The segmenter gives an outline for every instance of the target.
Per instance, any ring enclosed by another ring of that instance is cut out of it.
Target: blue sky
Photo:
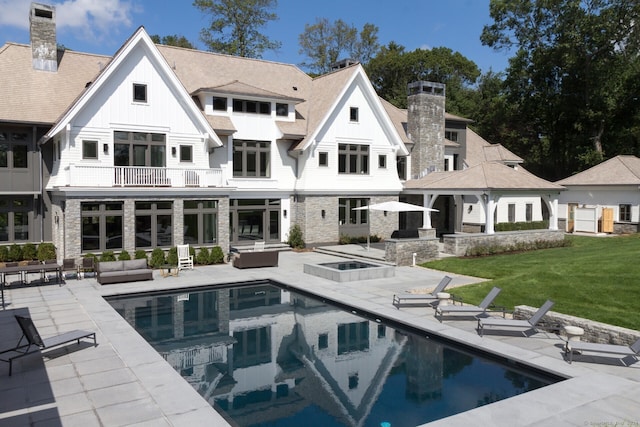
[[[508,54],[495,51],[481,44],[479,39],[483,26],[491,22],[489,15],[489,0],[398,0],[394,1],[350,0],[327,0],[311,2],[307,0],[278,0],[276,12],[280,19],[269,24],[264,31],[270,38],[282,42],[279,52],[265,52],[264,59],[296,64],[303,62],[305,58],[299,54],[298,37],[304,30],[305,24],[313,24],[317,18],[340,19],[360,29],[366,23],[372,23],[379,28],[379,42],[385,45],[392,41],[404,46],[408,52],[418,48],[447,47],[474,61],[483,72],[504,70],[508,63]],[[54,1],[40,0],[39,2],[56,6],[58,42],[73,50],[112,55],[139,26],[144,26],[149,34],[167,35],[174,34],[183,35],[199,48],[205,48],[199,40],[200,30],[208,24],[205,17],[194,7],[191,0],[74,0]],[[29,43],[28,18],[31,0],[0,0],[0,45],[6,42]]]

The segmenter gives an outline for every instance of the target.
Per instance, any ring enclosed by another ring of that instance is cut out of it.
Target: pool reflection
[[[510,371],[496,364],[456,351],[445,345],[371,321],[316,300],[269,285],[259,285],[170,295],[121,297],[110,300],[111,305],[212,405],[225,412],[240,426],[266,425],[379,426],[383,421],[394,425],[417,425],[543,386],[548,382]]]

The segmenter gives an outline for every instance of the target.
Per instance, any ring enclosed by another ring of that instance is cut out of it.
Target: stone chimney
[[[431,172],[444,170],[445,101],[445,85],[440,83],[421,81],[408,84],[408,115],[407,128],[408,136],[414,145],[411,155],[411,179],[417,179],[426,175]]]
[[[32,65],[34,69],[44,71],[57,72],[57,43],[56,36],[55,7],[48,5],[35,3],[31,3],[30,20],[30,31],[32,55]]]

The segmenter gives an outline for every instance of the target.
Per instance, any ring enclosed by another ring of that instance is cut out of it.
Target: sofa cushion
[[[130,260],[124,261],[124,270],[134,270],[147,269],[147,260],[145,259],[133,259],[135,260]]]
[[[123,266],[123,261],[108,261],[104,262],[100,262],[98,265],[98,269],[100,273],[107,272],[122,271],[124,267]]]

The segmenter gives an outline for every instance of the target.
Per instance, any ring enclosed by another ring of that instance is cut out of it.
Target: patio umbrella
[[[389,201],[356,208],[353,208],[353,210],[373,210],[393,212],[399,212],[422,211],[422,212],[429,211],[433,211],[437,212],[439,210],[434,209],[403,202],[395,201]],[[367,251],[370,247],[370,221],[367,221],[368,226],[367,241]]]

